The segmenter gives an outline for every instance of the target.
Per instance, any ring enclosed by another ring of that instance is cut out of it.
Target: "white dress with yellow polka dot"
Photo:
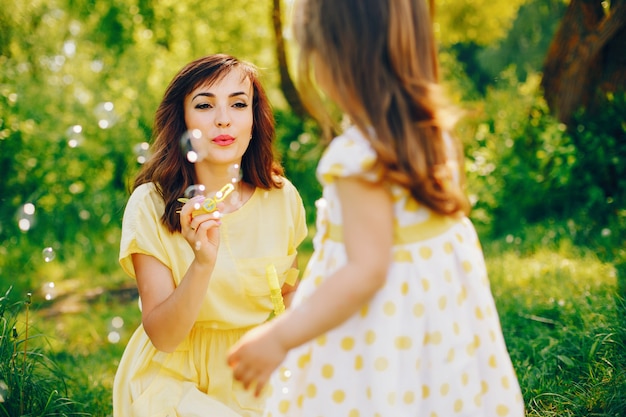
[[[524,408],[519,386],[504,340],[489,284],[481,248],[473,226],[467,218],[456,219],[440,216],[415,202],[403,188],[391,186],[395,211],[393,261],[389,270],[386,284],[360,312],[330,332],[290,352],[271,380],[271,393],[264,417],[379,417],[524,416]],[[324,188],[323,199],[318,202],[317,233],[314,241],[315,249],[294,300],[294,306],[310,295],[323,280],[346,261],[345,247],[342,242],[341,213],[334,183],[335,178],[353,176],[373,180],[378,176],[374,169],[375,154],[366,140],[354,127],[331,142],[319,164],[317,174]]]

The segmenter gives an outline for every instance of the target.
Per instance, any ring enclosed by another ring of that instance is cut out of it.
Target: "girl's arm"
[[[270,322],[249,332],[234,346],[229,357],[229,362],[234,369],[234,376],[247,386],[256,381],[258,394],[273,370],[282,362],[287,351],[319,336],[343,323],[372,298],[385,282],[392,255],[393,208],[391,195],[383,186],[356,179],[343,178],[336,181],[337,189],[342,209],[344,237],[347,257],[347,263],[321,284],[313,294],[300,305],[287,311]]]
[[[219,244],[219,221],[209,214],[197,216],[192,219],[191,214],[194,204],[186,203],[181,212],[182,234],[195,251],[195,258],[178,286],[175,285],[171,270],[154,256],[136,253],[131,256],[135,271],[138,289],[142,305],[142,323],[147,334],[155,347],[161,351],[172,352],[187,336],[195,322],[206,294],[216,258]]]

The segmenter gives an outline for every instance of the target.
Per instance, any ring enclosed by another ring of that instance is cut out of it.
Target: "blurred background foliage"
[[[314,203],[321,191],[314,172],[322,148],[316,125],[298,110],[285,86],[285,69],[292,70],[296,56],[289,32],[290,0],[232,0],[228,2],[188,0],[0,0],[0,295],[12,286],[14,295],[33,293],[33,302],[50,317],[57,317],[46,302],[59,294],[78,293],[90,303],[95,322],[86,314],[52,328],[57,360],[84,363],[72,369],[72,376],[91,389],[74,391],[75,399],[89,401],[95,409],[109,407],[108,385],[123,345],[114,345],[109,357],[89,357],[90,347],[107,341],[96,335],[106,330],[112,303],[132,299],[133,282],[123,274],[117,260],[122,215],[133,177],[146,157],[154,113],[169,80],[186,63],[199,56],[219,52],[229,53],[259,66],[276,114],[278,139],[277,146],[288,176],[302,193],[310,226],[314,225]],[[580,0],[433,0],[443,81],[451,99],[465,112],[456,132],[465,145],[469,195],[473,205],[472,217],[489,252],[495,252],[495,262],[501,262],[502,246],[522,256],[572,244],[583,248],[584,258],[614,266],[623,296],[626,277],[626,97],[625,93],[626,1]],[[591,64],[577,55],[595,38],[565,31],[564,20],[585,17],[583,28],[593,35],[608,27],[613,29],[606,47],[598,47]],[[573,84],[569,72],[550,71],[550,84],[546,84],[544,69],[564,60],[555,52],[570,47],[567,62],[592,68]],[[580,101],[565,118],[556,106],[568,86],[582,84],[593,99]],[[584,275],[586,281],[616,280],[603,265]],[[280,60],[275,15],[282,15],[286,55]],[[602,66],[610,68],[612,78],[593,84],[585,79],[601,72]],[[501,267],[507,281],[506,271],[524,269],[524,262]],[[136,314],[136,304],[123,303],[124,316]],[[10,353],[20,341],[14,338],[13,345],[1,345]],[[562,90],[553,87],[560,77],[566,81]],[[98,372],[108,383],[93,381]],[[591,303],[591,297],[580,295],[582,302]],[[505,319],[504,328],[518,328]],[[509,308],[517,315],[520,303]],[[523,363],[522,349],[514,354]],[[70,338],[72,349],[62,349]]]
[[[76,275],[109,275],[112,288],[126,278],[121,275],[116,260],[121,218],[130,182],[147,154],[145,147],[150,135],[154,111],[169,80],[182,65],[199,56],[222,51],[253,62],[262,69],[263,79],[275,108],[279,140],[277,146],[288,174],[302,192],[311,224],[314,219],[313,203],[321,191],[313,173],[321,150],[314,123],[293,112],[282,90],[271,14],[281,5],[288,64],[292,66],[296,55],[289,37],[290,2],[233,0],[229,2],[126,0],[36,0],[28,2],[4,0],[0,13],[0,160],[2,168],[0,187],[0,284],[31,290],[48,281]],[[624,229],[625,109],[624,90],[606,93],[601,109],[591,115],[582,108],[567,125],[554,118],[541,92],[541,73],[549,45],[569,3],[561,0],[516,0],[478,1],[442,0],[434,2],[444,81],[453,100],[467,112],[457,131],[466,145],[470,192],[474,207],[473,216],[485,238],[521,230],[526,223],[545,220],[572,221],[579,237],[596,241],[602,246]],[[55,269],[42,260],[41,250],[51,246],[63,268]],[[624,258],[622,249],[606,249],[607,256]]]
[[[36,0],[28,2],[4,0],[0,12],[0,160],[2,168],[0,187],[0,284],[32,291],[44,282],[75,276],[108,275],[111,288],[123,280],[116,261],[121,218],[131,180],[146,156],[154,112],[168,81],[182,65],[199,56],[222,51],[253,62],[262,69],[264,82],[275,107],[279,139],[277,146],[288,174],[302,192],[311,224],[314,218],[313,203],[321,191],[313,173],[321,151],[315,124],[293,112],[283,93],[271,16],[281,4],[288,67],[296,57],[289,35],[290,2],[233,0],[229,2],[126,0]],[[485,238],[521,232],[526,224],[543,221],[570,222],[578,238],[599,244],[609,259],[624,259],[620,236],[624,229],[625,131],[626,106],[623,89],[602,94],[602,102],[592,113],[581,106],[566,125],[555,118],[542,93],[541,76],[548,48],[569,3],[561,0],[474,0],[442,0],[434,2],[444,81],[453,100],[467,112],[457,131],[466,145],[470,194],[474,205],[473,217]],[[40,255],[49,246],[63,267],[52,268]],[[624,3],[613,1],[610,7],[616,10]]]

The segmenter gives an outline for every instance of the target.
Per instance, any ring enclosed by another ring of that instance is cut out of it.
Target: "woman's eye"
[[[236,103],[235,102],[234,107],[239,108],[241,109],[249,107],[247,103],[239,102],[241,103]]]
[[[211,105],[207,103],[200,103],[195,106],[196,109],[206,109],[211,107]]]

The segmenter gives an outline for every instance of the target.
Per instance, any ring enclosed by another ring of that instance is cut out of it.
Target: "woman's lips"
[[[227,146],[233,143],[236,139],[231,136],[227,135],[220,135],[212,139],[214,143],[220,146]]]

